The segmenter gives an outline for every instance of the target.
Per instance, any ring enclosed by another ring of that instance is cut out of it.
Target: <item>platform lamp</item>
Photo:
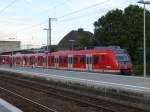
[[[14,53],[12,48],[11,50],[11,54],[10,52],[11,56],[11,68],[14,60],[13,59],[13,55]],[[7,39],[11,40],[15,40],[17,38],[11,37]]]
[[[49,46],[49,37],[48,39],[49,35],[49,29],[47,28],[42,29],[47,31],[47,46],[46,44],[47,48],[46,46],[46,52],[45,52],[47,56],[46,61],[46,65],[48,69],[48,58]]]
[[[144,65],[144,77],[146,78],[147,77],[146,72],[146,7],[145,9],[146,4],[150,4],[150,1],[148,0],[141,0],[136,3],[139,3],[144,5],[144,26],[143,35],[144,39],[143,43],[144,51],[144,57],[143,55],[144,59],[143,57]]]
[[[74,44],[75,40],[69,40],[70,43],[71,41],[71,48],[73,52],[74,49]]]

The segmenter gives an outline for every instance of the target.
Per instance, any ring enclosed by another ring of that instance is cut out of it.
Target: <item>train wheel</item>
[[[121,70],[121,75],[131,75],[131,71],[128,69],[124,70]]]

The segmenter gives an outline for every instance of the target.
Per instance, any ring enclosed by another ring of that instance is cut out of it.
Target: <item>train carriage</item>
[[[101,48],[99,48],[91,50],[87,50],[71,51],[61,51],[45,54],[45,53],[25,54],[21,54],[13,55],[15,65],[27,66],[31,66],[47,68],[51,68],[69,70],[89,71],[92,72],[99,72],[112,73],[131,74],[132,72],[132,64],[129,56],[126,50],[118,48],[112,49],[113,48],[103,47]],[[0,63],[3,64],[9,64],[12,57],[8,55],[1,55],[0,58]],[[4,60],[4,62],[1,61]]]
[[[35,66],[38,67],[44,67],[44,69],[47,65],[47,56],[43,53],[36,53],[38,54],[33,54],[32,58],[33,56],[35,59]],[[33,62],[33,64],[34,64],[34,63]]]

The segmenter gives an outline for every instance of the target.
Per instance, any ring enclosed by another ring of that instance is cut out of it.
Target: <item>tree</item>
[[[128,50],[129,54],[130,54],[134,64],[142,64],[143,62],[142,58],[143,56],[143,9],[136,5],[131,5],[124,9],[124,11],[118,9],[110,11],[105,15],[98,19],[99,20],[94,23],[95,28],[94,31],[94,35],[96,39],[97,43],[97,45],[118,45]],[[148,55],[147,56],[149,60],[150,58],[150,52],[148,49],[150,48],[150,44],[147,43],[150,43],[150,14],[147,10],[146,12],[146,17],[147,21],[146,25],[147,45],[147,51]]]

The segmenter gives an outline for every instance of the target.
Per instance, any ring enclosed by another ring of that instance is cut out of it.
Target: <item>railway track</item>
[[[5,76],[1,76],[0,79],[2,81],[6,83],[8,83],[12,85],[18,85],[25,88],[29,88],[35,91],[40,91],[47,94],[52,96],[59,97],[59,98],[67,101],[74,102],[82,107],[90,108],[88,107],[90,107],[94,109],[94,111],[99,112],[146,112],[145,110],[141,110],[136,108],[133,108],[118,104],[111,102],[109,102],[105,100],[95,97],[83,94],[77,92],[62,88],[46,84],[47,83],[43,83],[31,80],[24,79],[16,77]]]
[[[59,112],[55,110],[41,104],[37,102],[23,96],[11,91],[5,88],[1,87],[0,88],[1,90],[5,91],[5,92],[10,94],[16,97],[17,97],[22,100],[34,105],[38,105],[35,107],[39,107],[37,108],[44,111],[53,112]]]

